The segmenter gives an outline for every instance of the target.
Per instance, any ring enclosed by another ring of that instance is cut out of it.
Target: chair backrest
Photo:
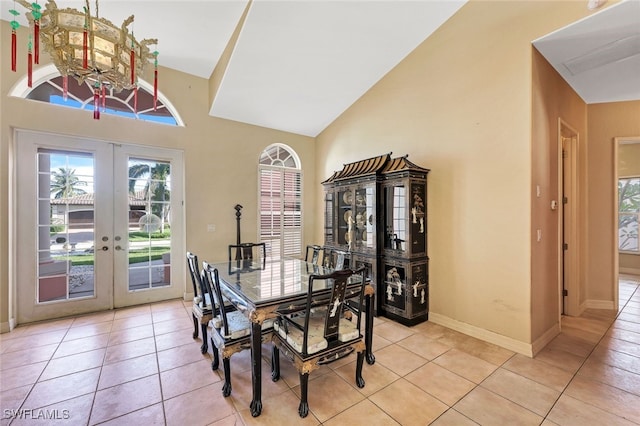
[[[306,249],[305,260],[307,262],[318,264],[321,258],[320,254],[323,249],[321,246],[317,245],[307,245]]]
[[[324,248],[323,246],[322,257],[322,266],[327,267],[331,267],[332,261],[332,254],[333,250],[330,248],[325,246]]]
[[[264,268],[266,261],[266,243],[262,242],[260,243],[245,243],[229,245],[228,251],[229,257],[229,262],[234,260],[238,262],[237,268],[242,270],[253,269],[253,264],[258,265],[259,264]]]
[[[201,296],[203,295],[201,276],[199,269],[198,262],[198,257],[191,252],[187,251],[186,255],[188,267],[193,287],[194,293],[194,297]]]
[[[224,303],[219,303],[219,301],[223,301],[219,278],[218,270],[214,267],[203,260],[203,288],[210,295],[211,300],[215,300],[218,308],[217,312],[222,323],[222,328],[224,331],[224,336],[230,336],[227,316],[227,308]]]
[[[229,261],[236,260],[248,260],[261,259],[266,258],[266,243],[263,242],[259,243],[249,243],[233,244],[229,245]]]
[[[309,278],[309,291],[307,295],[303,336],[302,354],[307,354],[310,321],[313,309],[312,308],[317,307],[317,293],[327,286],[317,286],[314,291],[314,282],[322,280],[325,281],[332,280],[331,289],[331,294],[329,299],[322,298],[325,302],[326,309],[324,311],[324,337],[329,343],[338,340],[340,332],[342,314],[343,308],[348,308],[345,303],[345,299],[350,299],[357,298],[360,307],[364,299],[364,288],[366,284],[364,275],[365,267],[356,270],[347,269],[337,270],[329,274],[323,275],[312,274]],[[356,290],[352,288],[348,290],[350,278],[359,276],[359,283]],[[361,316],[357,315],[356,319],[357,329],[360,330]]]
[[[345,269],[349,267],[349,252],[344,251],[340,250],[333,250],[331,254],[331,267],[336,270],[340,270]]]

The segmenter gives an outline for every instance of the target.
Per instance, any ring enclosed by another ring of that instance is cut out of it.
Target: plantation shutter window
[[[267,256],[276,259],[287,257],[300,257],[302,252],[302,196],[301,192],[302,184],[302,175],[297,158],[290,148],[277,144],[269,147],[262,153],[259,166],[259,204],[260,208],[259,221],[259,241],[267,243]]]

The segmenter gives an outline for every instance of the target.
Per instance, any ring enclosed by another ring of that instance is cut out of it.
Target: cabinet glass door
[[[336,199],[337,211],[336,219],[337,225],[337,243],[340,245],[346,245],[351,247],[352,239],[354,232],[355,219],[353,216],[352,206],[353,200],[353,191],[350,189],[346,189],[337,192],[337,201]]]
[[[407,190],[405,185],[396,185],[384,187],[385,209],[385,240],[384,245],[385,249],[394,250],[404,252],[407,247]]]
[[[355,191],[355,214],[354,241],[357,248],[362,249],[375,249],[375,219],[374,215],[375,211],[375,200],[373,188],[362,188]]]

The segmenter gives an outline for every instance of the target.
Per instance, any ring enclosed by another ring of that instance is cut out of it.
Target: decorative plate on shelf
[[[347,191],[343,194],[343,200],[345,204],[351,204],[353,198],[351,190]]]
[[[349,223],[350,220],[352,216],[352,211],[350,210],[346,210],[343,216],[345,223]]]
[[[363,231],[362,236],[362,241],[366,241],[367,239],[367,231]]]
[[[365,201],[364,196],[360,194],[356,194],[356,205],[359,206],[363,206],[365,205],[364,202]]]

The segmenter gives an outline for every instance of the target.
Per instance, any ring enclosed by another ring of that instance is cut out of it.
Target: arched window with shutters
[[[262,152],[259,162],[259,237],[261,242],[267,243],[267,255],[275,259],[286,257],[301,257],[302,247],[302,172],[297,154],[289,147],[283,144],[276,143],[269,146]]]

